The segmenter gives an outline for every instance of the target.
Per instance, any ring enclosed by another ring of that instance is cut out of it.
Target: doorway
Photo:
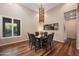
[[[72,20],[69,20],[65,21],[65,30],[67,39],[76,39],[76,34],[77,26],[76,28],[77,23],[76,19]]]

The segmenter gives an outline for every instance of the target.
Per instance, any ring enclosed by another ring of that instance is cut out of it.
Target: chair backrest
[[[30,39],[33,45],[35,44],[36,39],[34,34],[28,34],[30,35]]]
[[[52,40],[52,35],[50,34],[46,37],[48,38],[47,41],[49,44]]]
[[[29,31],[28,33],[27,33],[29,38],[29,42],[31,42],[30,35]]]
[[[47,36],[48,34],[48,32],[44,32],[44,36]]]
[[[29,38],[30,38],[29,33],[30,32],[27,33]]]
[[[51,35],[50,33],[47,37],[48,39],[47,40],[48,44],[51,44],[53,40],[54,34],[53,32]]]
[[[35,35],[38,36],[39,34],[39,32],[35,32]]]
[[[54,37],[54,33],[52,33],[52,40]]]

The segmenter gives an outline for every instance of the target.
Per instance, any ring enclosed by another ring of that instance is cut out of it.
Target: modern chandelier
[[[44,23],[44,8],[42,7],[42,3],[41,6],[39,9],[39,23]]]

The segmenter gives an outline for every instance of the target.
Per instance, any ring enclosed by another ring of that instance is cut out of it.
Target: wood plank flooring
[[[52,48],[47,50],[47,51],[43,49],[37,50],[36,53],[34,49],[31,50],[29,46],[29,43],[28,42],[24,42],[12,45],[6,46],[4,46],[0,47],[0,56],[76,56],[77,55],[78,57],[79,53],[79,50],[76,50],[76,45],[75,47],[76,42],[75,44],[76,40],[68,39],[65,43],[57,42],[59,41],[54,41],[52,45]]]
[[[73,40],[69,39],[67,42],[63,43],[57,43],[57,46],[53,47],[55,48],[55,51],[53,51],[49,54],[47,55],[51,56],[53,55],[56,56],[75,56],[76,54],[75,55],[76,51],[75,44],[75,40]]]

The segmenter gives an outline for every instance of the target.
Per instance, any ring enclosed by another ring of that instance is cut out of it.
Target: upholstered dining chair
[[[51,48],[54,35],[54,33],[50,34],[47,36],[48,37],[43,40],[43,45],[46,50],[47,50],[49,46]]]
[[[40,44],[39,39],[36,38],[34,34],[30,34],[31,42],[32,40],[31,48],[31,50],[33,46],[35,49],[35,51],[40,48]]]

